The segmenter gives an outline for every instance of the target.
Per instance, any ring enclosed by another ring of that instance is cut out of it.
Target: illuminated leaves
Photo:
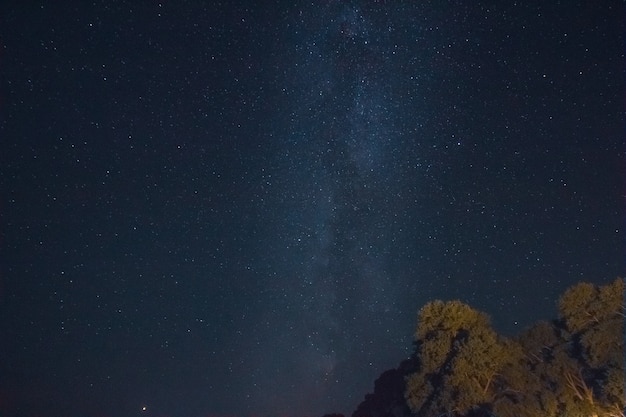
[[[543,416],[554,417],[562,415],[583,416],[599,415],[623,417],[624,402],[624,279],[617,279],[613,283],[600,287],[585,283],[575,285],[567,290],[559,300],[560,320],[552,322],[541,321],[513,340],[500,337],[491,329],[488,316],[458,301],[434,301],[424,306],[419,312],[416,333],[416,356],[420,364],[419,369],[407,377],[406,400],[412,412],[421,415],[453,414],[459,416],[470,415],[479,409],[505,417]]]
[[[559,301],[559,311],[560,315],[565,321],[568,328],[572,333],[582,331],[603,321],[619,315],[623,318],[623,299],[624,285],[622,279],[616,279],[612,284],[599,288],[589,283],[579,283],[568,289],[562,296]]]
[[[488,316],[458,301],[443,302],[435,301],[423,306],[418,315],[418,326],[416,334],[421,369],[407,379],[407,391],[406,395],[409,406],[414,412],[446,412],[452,410],[463,413],[469,411],[473,406],[489,401],[493,397],[495,386],[493,382],[502,366],[511,356],[504,341],[491,328]]]
[[[451,337],[460,330],[473,328],[490,325],[489,318],[486,314],[473,309],[469,306],[457,300],[446,302],[436,300],[425,305],[420,311],[418,315],[418,326],[415,336],[417,340],[428,338],[433,332],[442,332]]]

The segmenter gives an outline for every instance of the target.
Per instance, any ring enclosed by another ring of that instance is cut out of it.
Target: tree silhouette
[[[352,415],[352,417],[409,417],[411,413],[406,403],[404,396],[406,385],[405,379],[407,374],[414,372],[416,368],[416,362],[414,357],[402,361],[397,368],[388,370],[382,373],[375,382],[374,387],[374,392],[366,395],[364,401],[362,401]]]

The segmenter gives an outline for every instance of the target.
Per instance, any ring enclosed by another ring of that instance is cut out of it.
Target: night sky
[[[490,314],[496,331],[512,336],[539,319],[555,317],[558,294],[580,280],[605,284],[624,273],[624,6],[622,1],[470,1],[316,1],[310,2],[98,1],[1,2],[0,11],[0,416],[93,417],[318,416],[328,412],[352,413],[378,375],[411,355],[417,309],[432,299],[458,299]]]

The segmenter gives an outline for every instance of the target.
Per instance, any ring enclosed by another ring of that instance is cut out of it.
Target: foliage
[[[424,306],[419,313],[416,335],[418,349],[417,354],[422,365],[419,371],[411,375],[407,380],[406,400],[412,412],[430,414],[453,412],[464,414],[492,401],[497,394],[497,384],[495,383],[504,364],[512,360],[512,351],[505,339],[500,337],[492,330],[488,316],[458,301],[443,302],[435,301]]]
[[[410,409],[416,416],[456,415],[463,416],[496,414],[501,417],[566,416],[623,416],[624,402],[624,279],[618,278],[611,284],[599,287],[588,283],[580,283],[568,289],[559,300],[559,319],[551,322],[541,321],[512,340],[497,335],[491,328],[488,316],[458,301],[432,301],[419,310],[415,354],[419,367],[406,376],[405,398]]]
[[[566,371],[565,376],[570,392],[574,395],[576,402],[598,414],[607,414],[618,408],[623,410],[626,405],[624,398],[624,281],[618,278],[612,283],[603,287],[590,286],[590,284],[577,284],[566,291],[559,301],[559,312],[571,337],[570,355],[575,356],[576,362],[574,368]]]
[[[411,358],[402,362],[398,368],[384,372],[376,381],[374,393],[368,394],[351,417],[537,417],[589,417],[624,417],[625,400],[624,389],[624,281],[620,277],[608,285],[598,286],[587,283],[576,284],[565,291],[558,301],[559,315],[556,320],[538,322],[513,339],[501,337],[492,330],[488,316],[459,301],[432,301],[419,310],[415,335],[415,351]]]

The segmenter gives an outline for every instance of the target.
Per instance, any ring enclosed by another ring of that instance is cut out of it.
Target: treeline
[[[463,417],[486,416],[509,417],[623,417],[626,404],[624,395],[624,280],[619,278],[604,287],[581,282],[567,289],[558,302],[559,317],[551,321],[541,321],[514,338],[503,337],[493,330],[488,316],[459,301],[432,301],[419,310],[414,354],[397,368],[384,373],[376,380],[373,394],[367,395],[351,417]]]

